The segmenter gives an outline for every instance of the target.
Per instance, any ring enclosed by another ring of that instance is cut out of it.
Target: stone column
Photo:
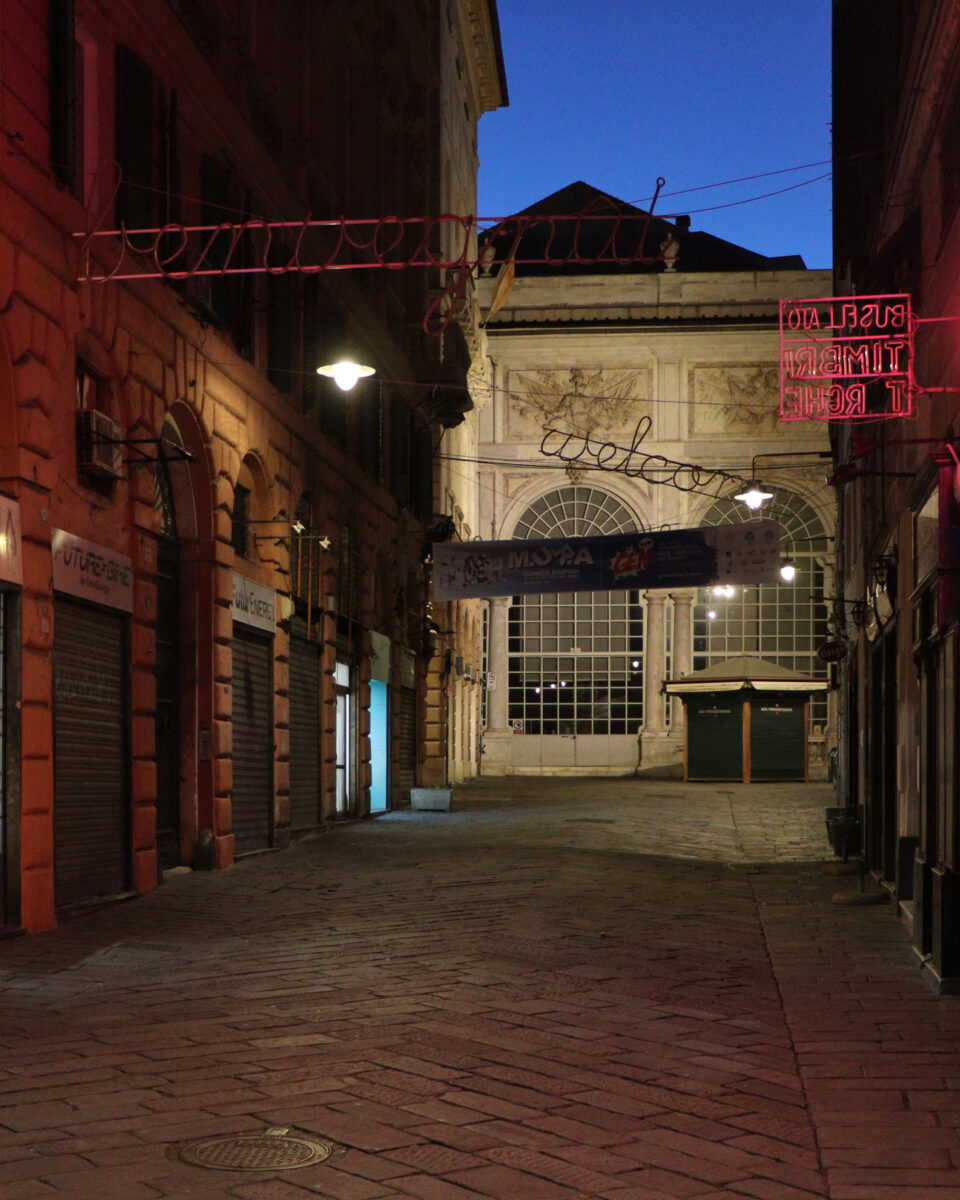
[[[690,673],[693,665],[692,650],[692,610],[695,594],[692,590],[670,594],[674,607],[672,670],[672,678],[678,679]],[[683,705],[679,695],[671,698],[672,708],[671,730],[678,732],[683,729]]]
[[[665,598],[664,594],[647,591],[646,596],[646,611],[644,627],[644,717],[643,726],[644,734],[665,732],[664,703],[661,691],[665,668]]]
[[[487,725],[483,734],[483,753],[479,766],[480,774],[497,775],[507,774],[511,765],[513,735],[508,722],[508,614],[511,597],[495,597],[490,600],[488,627],[487,670],[496,675],[496,686],[487,696]]]
[[[641,754],[638,773],[642,775],[654,774],[664,776],[676,774],[678,766],[682,769],[682,739],[667,730],[665,720],[665,700],[661,693],[665,672],[665,597],[663,593],[646,592],[646,617],[644,627],[644,721],[641,736]]]

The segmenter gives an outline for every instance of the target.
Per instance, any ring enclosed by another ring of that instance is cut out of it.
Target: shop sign
[[[775,520],[758,520],[722,526],[563,539],[480,541],[441,544],[434,546],[434,599],[438,601],[490,596],[604,590],[710,586],[722,583],[746,584],[775,583],[779,580],[779,528]]]
[[[18,502],[0,494],[0,582],[22,585],[22,550],[20,516],[20,508]]]
[[[818,648],[817,653],[822,662],[834,662],[839,661],[846,657],[847,653],[847,646],[845,642],[838,640],[823,642]]]
[[[913,342],[914,322],[909,294],[880,295],[780,301],[781,421],[813,420],[847,422],[903,418],[911,415],[916,387],[913,374]]]
[[[59,529],[54,529],[52,535],[52,578],[54,590],[85,600],[129,613],[133,613],[133,574],[132,559]]]
[[[276,629],[276,593],[273,589],[260,585],[235,573],[233,573],[233,592],[232,613],[234,621],[253,627],[274,636]]]

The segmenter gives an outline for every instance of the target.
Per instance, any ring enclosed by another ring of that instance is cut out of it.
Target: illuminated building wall
[[[3,703],[0,868],[1,923],[43,930],[67,908],[157,886],[163,869],[181,864],[227,866],[241,853],[278,845],[343,816],[367,816],[374,796],[400,805],[410,786],[445,770],[445,746],[427,746],[431,712],[446,708],[446,676],[429,677],[427,533],[447,510],[433,471],[432,445],[465,417],[470,311],[445,339],[422,327],[442,278],[437,268],[273,274],[261,270],[185,278],[78,283],[83,264],[108,274],[121,240],[102,236],[83,257],[78,232],[162,228],[160,256],[182,243],[194,261],[254,268],[290,260],[293,234],[271,247],[249,237],[230,260],[229,240],[179,228],[251,220],[302,222],[308,213],[431,215],[470,193],[477,119],[505,100],[493,0],[461,0],[440,9],[405,0],[375,5],[289,1],[279,22],[273,6],[242,3],[18,0],[0,11],[0,113],[6,148],[0,168],[0,504],[15,552],[0,551]],[[347,338],[378,370],[348,395],[315,374],[321,360]],[[459,58],[470,87],[455,98],[448,77]]]
[[[824,484],[830,461],[824,425],[779,421],[779,300],[830,294],[829,272],[806,270],[799,258],[768,259],[693,230],[685,220],[646,222],[641,211],[579,182],[529,207],[547,218],[519,240],[514,287],[484,328],[490,375],[473,390],[480,418],[480,533],[483,538],[544,537],[715,524],[759,456],[758,475],[786,501],[773,516],[794,508],[805,517],[786,522],[784,552],[801,554],[798,587],[808,598],[803,619],[782,584],[769,589],[776,597],[777,636],[747,643],[736,637],[731,607],[744,599],[718,599],[715,641],[705,641],[696,589],[519,597],[490,602],[487,660],[498,686],[487,698],[484,771],[611,774],[682,769],[683,707],[662,695],[662,682],[688,673],[703,656],[749,654],[827,672],[815,653],[828,615],[822,600],[831,583],[834,492]],[[825,777],[834,735],[833,713],[818,710],[811,741],[815,772]],[[540,249],[549,229],[552,263],[520,263]],[[791,545],[808,517],[818,541]],[[650,261],[603,261],[614,234],[620,257]],[[570,218],[577,213],[610,216],[594,225]],[[490,303],[497,259],[480,295]],[[503,256],[512,236],[508,226],[497,243]],[[699,464],[697,478],[682,464]]]

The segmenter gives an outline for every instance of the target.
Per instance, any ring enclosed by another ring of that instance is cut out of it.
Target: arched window
[[[524,734],[564,735],[581,734],[635,734],[642,720],[643,614],[638,590],[601,592],[553,593],[516,597],[509,611],[509,720],[520,723]],[[532,503],[517,521],[514,537],[530,539],[605,535],[638,530],[639,522],[620,500],[594,487],[574,485],[557,488]]]
[[[614,497],[594,487],[576,485],[558,488],[544,495],[530,505],[517,522],[513,537],[531,539],[601,535],[637,531],[638,523],[626,507]]]
[[[773,488],[773,499],[766,504],[759,516],[777,520],[781,533],[781,556],[792,560],[797,570],[793,582],[735,588],[734,595],[728,598],[709,589],[700,589],[694,611],[694,671],[739,656],[758,657],[811,676],[824,677],[827,669],[816,653],[818,646],[827,639],[827,609],[824,603],[824,574],[822,562],[829,540],[815,511],[803,498],[785,489]],[[707,526],[740,523],[758,517],[732,498],[722,498],[713,504],[700,524]],[[824,726],[827,719],[827,693],[816,693],[811,697],[810,716],[811,726]]]

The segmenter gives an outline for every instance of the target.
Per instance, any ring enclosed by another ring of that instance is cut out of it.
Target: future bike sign
[[[910,417],[916,388],[913,373],[913,345],[914,321],[908,293],[780,301],[781,419],[785,421],[814,420],[843,422],[883,420]]]

